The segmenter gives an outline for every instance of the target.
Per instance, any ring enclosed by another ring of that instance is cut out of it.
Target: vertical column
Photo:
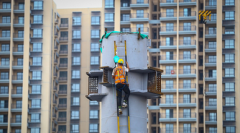
[[[205,24],[203,24],[203,78],[204,76],[203,81],[203,88],[205,88],[205,81],[206,76],[205,67],[205,40],[206,42],[205,38],[206,30]],[[203,96],[203,108],[204,106],[203,111],[203,120],[204,120],[203,125],[203,129],[204,131],[208,130],[206,128],[205,122],[206,118],[206,113],[205,109],[206,103],[206,98],[204,94]],[[206,1],[203,1],[203,6],[204,4],[203,11],[205,11],[205,9]],[[205,89],[204,90],[203,94],[204,92],[205,94]],[[199,20],[199,17],[198,18]],[[199,46],[199,43],[198,44]]]
[[[116,0],[114,1],[115,3],[115,10],[114,15],[115,13],[114,18],[114,30],[116,31],[120,31],[120,12],[121,0]]]
[[[179,77],[178,79],[179,71],[179,1],[177,1],[177,28],[176,26],[177,33],[177,37],[176,41],[177,49],[176,48],[177,52],[176,50],[177,53],[176,58],[177,62],[175,63],[177,63],[176,74],[177,72],[176,77],[176,89],[177,89],[176,93],[177,91],[176,95],[177,93],[176,102],[177,113],[176,115],[177,119],[176,123],[177,127],[176,126],[177,130],[176,128],[177,133],[179,132],[179,120],[178,122],[179,118],[178,120],[179,116],[179,105],[178,107],[179,103],[178,105],[179,101],[179,90],[178,92],[179,84]]]
[[[199,94],[199,81],[198,83],[199,77],[199,52],[198,54],[199,50],[199,43],[198,45],[199,39],[199,19],[198,15],[199,9],[198,11],[199,7],[199,4],[196,4],[196,100],[195,98],[196,102],[196,121],[197,119],[196,126],[196,131],[197,129],[196,133],[200,132],[199,131],[199,109],[198,111],[199,107],[199,96],[198,98]],[[198,0],[197,3],[199,3]]]

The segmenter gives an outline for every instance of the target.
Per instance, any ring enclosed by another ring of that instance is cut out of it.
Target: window
[[[136,17],[139,18],[144,18],[144,10],[137,10],[136,13]]]
[[[37,66],[42,64],[42,58],[40,57],[33,57],[33,63],[31,63],[35,66],[36,65]]]
[[[33,18],[33,23],[42,23],[42,15],[34,15]]]
[[[183,12],[183,16],[187,17],[185,16],[191,16],[191,8],[184,8]]]
[[[215,116],[218,114],[214,113],[209,113],[209,121],[217,121],[217,117]]]
[[[9,58],[2,58],[1,61],[1,66],[9,66]]]
[[[233,83],[225,83],[225,91],[235,91],[235,84]]]
[[[236,0],[225,0],[225,4],[226,6],[233,5],[236,3],[234,1]]]
[[[105,7],[108,8],[113,8],[114,6],[114,0],[105,0]]]
[[[40,128],[31,128],[31,133],[40,133]]]
[[[76,79],[80,78],[80,70],[73,70],[72,73],[72,79]]]
[[[2,19],[2,23],[10,23],[11,21],[11,20],[10,16],[3,16]]]
[[[73,57],[72,61],[72,65],[80,65],[80,57]]]
[[[234,68],[225,68],[225,77],[234,77]]]
[[[130,14],[122,14],[122,21],[130,21]]]
[[[68,49],[68,45],[60,45],[60,51],[66,51],[67,53]]]
[[[100,34],[99,36],[99,30],[91,30],[91,38],[99,38]]]
[[[174,45],[173,42],[173,37],[166,37],[166,41],[165,39],[166,43],[166,46],[170,46]]]
[[[23,80],[23,72],[17,72],[17,80]]]
[[[113,13],[105,13],[105,22],[113,22],[114,20],[114,18]]]
[[[92,16],[91,19],[91,24],[98,25],[100,24],[100,17],[98,16]]]
[[[166,132],[167,133],[174,133],[174,129],[173,124],[166,124],[165,126],[166,130],[165,128]]]
[[[61,37],[66,37],[67,39],[68,35],[68,32],[66,31],[61,31]]]
[[[235,20],[235,18],[234,11],[226,11],[225,14],[225,20]]]
[[[81,17],[73,17],[73,25],[81,25]]]
[[[79,44],[73,44],[72,51],[73,52],[80,52],[81,48],[81,45]]]
[[[9,75],[8,72],[1,72],[1,79],[9,79]]]
[[[31,114],[31,122],[40,122],[40,114]]]
[[[71,119],[79,119],[79,111],[71,111]]]
[[[186,31],[191,31],[191,23],[183,23],[183,30]]]
[[[168,52],[167,50],[166,55],[166,60],[173,60],[173,52]]]
[[[209,42],[208,47],[208,49],[216,49],[216,42]]]
[[[34,1],[34,5],[33,9],[35,9],[39,10],[43,9],[43,2],[41,1]]]
[[[35,94],[41,94],[41,85],[32,85],[32,92],[30,93]]]
[[[96,101],[90,101],[89,104],[92,105],[98,105],[98,102]]]
[[[183,74],[191,74],[191,66],[189,65],[184,65],[183,68]]]
[[[80,102],[79,97],[72,97],[72,103],[70,104],[75,105],[79,105],[79,100]]]
[[[66,64],[67,66],[68,62],[68,58],[60,58],[60,64]]]
[[[66,129],[66,125],[60,125],[59,124],[58,129],[59,132],[64,131],[65,133]]]
[[[67,104],[67,99],[65,98],[59,98],[59,104]]]
[[[129,7],[129,4],[127,3],[122,3],[122,7]]]
[[[216,56],[208,56],[208,60],[209,62],[207,63],[216,63]]]
[[[234,97],[225,97],[225,106],[234,106],[235,105],[235,101]]]
[[[235,120],[235,112],[226,112],[225,115],[225,120]]]
[[[143,4],[144,2],[144,0],[137,0],[137,4]]]
[[[191,59],[191,51],[183,51],[183,59]]]
[[[80,92],[80,84],[72,84],[71,91],[72,92]]]
[[[33,37],[42,37],[42,29],[33,29]]]
[[[98,124],[90,124],[89,127],[89,129],[90,127],[89,132],[98,132]]]
[[[216,21],[217,20],[217,16],[216,13],[211,13],[211,21]]]
[[[1,86],[0,89],[0,94],[8,94],[8,89],[9,91],[8,86]]]
[[[233,126],[226,126],[225,131],[225,133],[237,133],[235,131],[235,127]]]
[[[138,32],[139,27],[140,28],[140,32],[144,32],[144,24],[136,24],[136,31]]]
[[[166,31],[174,31],[174,24],[172,23],[166,23]]]
[[[98,119],[98,110],[90,110],[90,119]]]
[[[191,45],[191,37],[183,37],[183,45]]]
[[[36,80],[40,80],[41,78],[41,71],[33,71],[32,74],[32,79]]]
[[[173,118],[173,109],[166,109],[166,118]]]
[[[17,46],[17,52],[23,52],[24,47],[22,46],[24,45],[20,44]]]
[[[191,124],[183,124],[183,132],[186,133],[192,133],[191,128]]]
[[[68,18],[61,18],[61,24],[68,24]]]
[[[217,104],[217,99],[215,98],[209,98],[209,103],[208,101],[209,105],[210,106],[216,106]]]
[[[15,133],[21,133],[21,129],[15,129]]]
[[[67,85],[59,85],[59,90],[62,91],[67,91]]]
[[[9,45],[10,44],[2,44],[1,47],[1,51],[9,51],[10,50]]]
[[[209,6],[216,6],[216,0],[209,0],[208,2]]]
[[[209,33],[207,34],[216,34],[216,27],[209,27],[208,31]]]
[[[17,66],[23,66],[23,59],[22,58],[18,58],[17,61]]]
[[[2,30],[2,37],[10,37],[10,30]]]
[[[173,80],[166,80],[166,89],[173,89]]]
[[[191,95],[189,94],[184,94],[183,97],[183,103],[191,103]]]
[[[79,125],[77,124],[72,124],[71,127],[71,133],[79,133]]]
[[[183,118],[191,118],[191,109],[183,109]]]
[[[215,84],[208,84],[208,92],[216,92],[217,85]]]
[[[174,17],[174,9],[166,9],[166,17]],[[163,15],[162,17],[164,17]]]
[[[236,42],[233,40],[225,40],[225,48],[229,49],[234,48],[235,48],[234,43]]]
[[[235,32],[234,28],[231,28],[225,27],[225,34],[234,34]]]
[[[81,31],[79,30],[74,30],[73,33],[72,37],[75,38],[81,38]]]
[[[99,51],[99,44],[97,43],[91,43],[91,50],[92,52],[97,51]]]
[[[173,103],[173,95],[166,95],[166,103]]]
[[[24,3],[19,3],[18,6],[19,11],[20,10],[24,10]]]
[[[183,80],[183,88],[186,89],[190,89],[191,87],[191,80]]]
[[[218,71],[215,70],[209,70],[208,75],[208,77],[212,78],[216,78],[217,74],[216,72]]]
[[[16,102],[16,108],[22,108],[22,101],[18,100]]]
[[[32,99],[31,106],[33,108],[40,108],[41,106],[41,100],[39,99]]]
[[[4,3],[6,2],[2,3],[2,9],[11,9],[11,3]]]
[[[130,28],[122,28],[122,32],[130,32]]]
[[[32,51],[35,52],[41,52],[42,50],[42,43],[33,43],[33,47]]]
[[[98,65],[99,63],[99,56],[91,56],[91,63],[89,64],[94,65]]]
[[[234,56],[236,55],[232,54],[225,54],[225,63],[234,63],[235,61]]]
[[[68,78],[67,77],[67,71],[61,71],[59,72],[60,74],[59,73],[60,79]]]
[[[22,94],[22,86],[17,86],[16,89],[16,94]]]

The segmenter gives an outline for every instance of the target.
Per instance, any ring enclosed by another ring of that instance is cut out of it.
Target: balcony
[[[14,47],[13,48],[13,55],[23,55],[23,51],[24,53],[23,49],[24,51],[23,46],[22,48]]]
[[[17,89],[12,89],[12,93],[11,91],[12,95],[12,98],[22,98],[22,90],[21,89],[15,90]]]
[[[59,66],[59,68],[67,68],[68,64],[66,63],[60,63]]]
[[[124,1],[126,2],[121,2],[121,5],[120,10],[123,11],[130,11],[131,10],[130,5],[130,1]]]
[[[81,49],[79,48],[72,48],[72,52],[75,52],[73,53],[77,52],[81,52]]]
[[[215,87],[205,87],[205,95],[208,96],[216,96],[217,92],[217,88]]]
[[[159,65],[160,64],[176,64],[177,63],[176,59],[176,55],[168,55],[170,56],[164,55],[160,55]]]
[[[216,51],[216,44],[205,44],[205,53],[215,53]]]
[[[196,91],[196,84],[194,83],[179,83],[179,90],[178,88],[179,93],[187,93],[185,92],[190,93],[190,92],[195,93]]]
[[[60,29],[67,29],[68,28],[68,24],[60,24]]]
[[[0,69],[9,69],[9,61],[0,61]]]
[[[81,34],[79,35],[72,35],[72,39],[81,39]],[[98,36],[91,36],[91,38],[101,38]]]
[[[12,83],[15,84],[21,84],[23,81],[23,75],[13,75],[12,78]]]
[[[179,6],[196,6],[197,3],[196,0],[179,0]],[[193,133],[192,131],[191,133]]]
[[[172,78],[176,78],[176,71],[178,70],[172,69],[171,70],[169,69],[165,70],[164,71],[162,74],[161,78],[165,79]]]
[[[205,125],[217,125],[217,117],[216,116],[214,117],[209,116],[209,113],[207,117],[206,115],[205,121]]]
[[[176,21],[177,19],[177,12],[161,12],[160,15],[160,21]]]
[[[183,64],[188,63],[196,63],[196,55],[194,54],[180,54],[179,57],[179,63],[185,63]]]
[[[218,0],[206,0],[205,2],[206,6],[205,4],[205,10],[216,10],[217,6],[217,2],[216,1]]]
[[[180,12],[179,15],[179,20],[196,20],[197,15],[196,17],[196,11],[192,11],[190,12]]]
[[[208,101],[206,98],[205,106],[205,110],[217,110],[217,104],[216,100],[214,101]]]
[[[160,7],[170,7],[177,6],[177,0],[160,0]]]
[[[21,41],[19,42],[23,42],[24,38],[24,34],[22,33],[14,33],[13,36],[13,41],[17,42]]]
[[[186,112],[180,112],[179,115],[179,122],[196,122],[197,121],[196,117],[196,113],[191,113],[193,112],[188,113],[190,112],[184,113]]]
[[[206,58],[205,61],[205,67],[216,67],[216,58],[214,59],[210,58]]]
[[[159,45],[160,50],[165,50],[176,49],[177,48],[176,43],[177,45],[176,40],[172,40],[174,41],[160,41],[160,47]]]
[[[11,108],[11,112],[22,112],[22,104],[12,103]]]
[[[196,34],[196,26],[179,26],[179,35],[187,35]]]
[[[179,49],[196,49],[196,40],[180,40],[179,43]]]
[[[7,75],[3,75],[1,76],[0,74],[0,83],[9,83],[9,77]]]
[[[5,5],[7,6],[3,6],[1,3],[0,6],[0,13],[11,13],[11,5],[9,6]]]
[[[66,122],[66,117],[59,117],[58,120],[58,122]]]
[[[58,93],[60,95],[67,95],[67,90],[59,90]]]
[[[140,0],[142,1],[136,0],[131,0],[131,2],[130,7],[133,8],[148,8],[149,6],[149,0]]]
[[[166,113],[160,113],[160,117],[159,115],[160,119],[159,117],[159,122],[176,122],[177,120],[177,114],[173,113],[174,114],[168,113],[170,114]]]
[[[149,33],[149,28],[147,27],[141,27],[140,29],[140,33],[143,34],[148,35]],[[131,30],[131,32],[138,32],[138,27],[132,27]]]
[[[10,27],[11,25],[11,18],[7,19],[4,19],[0,18],[0,27]]]
[[[197,133],[197,128],[193,127],[179,127],[179,133]]]
[[[68,53],[68,51],[66,50],[60,50],[59,53],[59,55],[67,55]]]
[[[0,51],[0,55],[10,55],[10,53],[9,49],[4,49],[6,50],[1,49]],[[1,34],[1,33],[0,32],[0,34]]]
[[[0,92],[0,98],[8,98],[9,96],[9,91],[7,87],[6,89],[2,89]]]
[[[28,123],[35,124],[41,123],[40,119],[36,118],[34,119],[28,119]]]
[[[43,5],[33,5],[35,6],[31,6],[31,10],[38,11],[42,11],[43,9]]]
[[[67,77],[59,77],[59,82],[67,82]]]
[[[30,24],[38,25],[42,25],[43,24],[43,20],[34,20],[30,22],[32,23]]]
[[[160,102],[159,106],[162,107],[168,107],[166,108],[172,107],[176,107],[176,103],[177,99],[175,98],[164,98],[166,99],[161,98],[160,101]]]
[[[161,84],[161,92],[164,93],[176,93],[176,88],[177,88],[176,84]]]
[[[68,37],[60,37],[59,40],[61,42],[67,42],[68,41]]]
[[[11,118],[11,125],[10,123],[11,127],[21,126],[21,118]]]
[[[9,33],[4,34],[0,33],[0,41],[10,41],[10,33],[8,34]]]
[[[148,22],[149,20],[149,14],[147,13],[132,13],[130,18],[130,22]]]
[[[178,69],[179,73],[178,77],[181,78],[196,78],[196,69],[179,69],[179,71]]]
[[[228,39],[235,39],[235,29],[226,29],[225,27],[223,34],[223,38],[222,36],[223,40]]]
[[[217,75],[211,74],[213,73],[206,72],[205,75],[205,81],[216,81],[216,79]]]
[[[178,102],[179,107],[196,107],[196,98],[179,98],[179,102],[178,100],[179,104]]]
[[[66,109],[67,108],[67,104],[58,104],[58,108],[59,110],[62,109]]]
[[[123,17],[122,15],[120,23],[122,25],[130,25],[130,18],[128,17],[123,16],[125,17]]]
[[[205,38],[216,38],[216,30],[214,30],[206,29],[205,36]]]
[[[31,39],[42,39],[43,38],[42,34],[38,34],[34,33],[33,35],[32,33]]]
[[[15,70],[22,70],[23,68],[23,61],[13,61],[12,68]]]
[[[175,26],[163,26],[159,28],[161,29],[160,30],[159,34],[162,35],[177,35],[177,27]]]

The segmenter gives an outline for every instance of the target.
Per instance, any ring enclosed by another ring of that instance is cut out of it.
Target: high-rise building
[[[97,69],[101,66],[99,44],[99,39],[105,33],[105,28],[109,31],[137,32],[139,28],[141,33],[149,35],[152,45],[149,49],[148,60],[148,66],[159,67],[165,71],[162,77],[162,91],[164,95],[159,99],[151,99],[148,103],[148,133],[222,133],[236,133],[239,127],[240,119],[237,109],[239,105],[238,91],[239,83],[239,51],[239,10],[240,2],[236,0],[110,0],[102,0],[102,8],[62,9],[57,9],[55,3],[51,0],[0,0],[0,99],[0,133],[74,133],[95,133],[99,132],[99,109],[100,103],[93,101],[89,102],[84,96],[88,94],[87,77],[86,72]],[[199,22],[198,12],[203,10],[211,11],[211,19],[204,24]]]

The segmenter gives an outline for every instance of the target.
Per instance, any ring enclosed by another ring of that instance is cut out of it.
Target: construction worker
[[[126,81],[125,76],[127,71],[128,73],[129,69],[129,66],[127,61],[126,63],[127,69],[124,65],[123,67],[124,62],[123,59],[119,59],[118,62],[117,67],[113,69],[112,76],[113,79],[115,79],[115,83],[117,91],[117,104],[119,111],[119,113],[122,113],[121,107],[127,107],[128,97],[129,99],[130,91],[128,85],[126,85]],[[122,93],[122,89],[125,93],[125,95],[124,100],[122,106],[121,105]]]

